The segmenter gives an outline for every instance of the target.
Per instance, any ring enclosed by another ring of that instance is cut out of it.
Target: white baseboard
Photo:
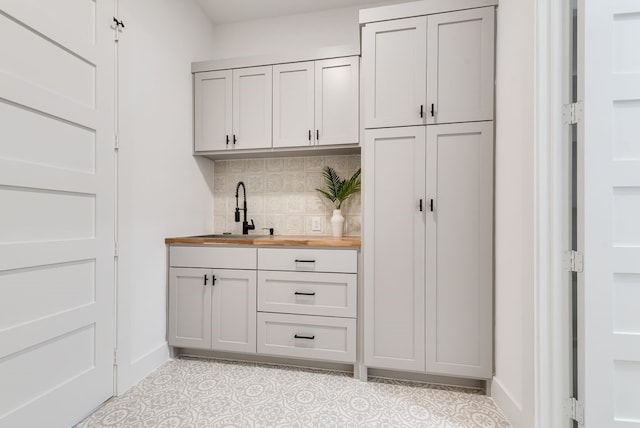
[[[117,395],[121,395],[139,382],[167,361],[169,360],[169,348],[167,342],[163,343],[139,357],[134,359],[130,362],[120,361],[118,363]]]
[[[508,390],[500,381],[500,380],[494,377],[491,382],[490,390],[491,392],[491,396],[498,407],[507,418],[513,428],[523,428],[531,425],[523,422],[523,413],[521,404],[516,401]]]

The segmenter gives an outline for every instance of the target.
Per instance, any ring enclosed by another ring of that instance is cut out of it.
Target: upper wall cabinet
[[[494,7],[481,8],[373,23],[365,26],[362,33],[365,127],[369,128],[493,120],[494,59]]]
[[[218,151],[231,151],[239,149],[250,149],[271,148],[272,114],[272,66],[266,66],[228,70],[194,73],[194,107],[195,115],[194,126],[195,152]]]
[[[357,144],[359,140],[358,118],[359,114],[359,62],[357,57],[348,57],[315,61],[275,65],[273,73],[273,88],[274,92],[273,103],[273,148],[345,144]]]

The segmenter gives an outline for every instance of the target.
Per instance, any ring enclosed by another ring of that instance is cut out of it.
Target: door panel
[[[365,366],[416,371],[425,371],[425,307],[424,264],[425,217],[419,206],[422,198],[424,210],[425,180],[425,127],[410,127],[367,131],[364,149],[365,160],[364,195],[365,200],[364,249],[364,279],[367,289],[364,306],[365,332]]]
[[[273,69],[273,104],[274,108],[273,133],[273,147],[313,146],[315,140],[314,121],[314,62],[309,62],[275,65]]]
[[[233,70],[233,132],[236,140],[232,142],[234,149],[270,148],[272,144],[272,66],[255,67]]]
[[[0,426],[69,427],[113,395],[114,303],[114,161],[113,144],[114,102],[114,53],[112,23],[114,5],[112,1],[85,2],[69,0],[51,5],[32,0],[3,0],[0,18],[0,139],[0,258],[0,377]]]
[[[433,199],[433,211],[427,211],[427,372],[489,379],[492,375],[492,361],[493,229],[493,121],[427,127],[427,199]]]
[[[612,0],[607,2],[578,1],[578,98],[584,101],[584,117],[578,124],[578,249],[584,253],[584,271],[578,274],[579,338],[579,393],[585,409],[585,427],[625,427],[640,426],[640,322],[638,309],[640,305],[640,230],[637,223],[640,216],[640,158],[638,150],[638,115],[640,103],[640,57],[636,43],[640,35],[640,2],[624,0]]]
[[[169,272],[169,321],[168,341],[171,346],[198,348],[211,348],[211,309],[212,283],[211,271],[207,269],[187,268],[171,268]]]
[[[223,270],[217,269],[212,272],[215,277],[215,282],[212,287],[213,293],[212,319],[211,321],[212,341],[211,348],[219,350],[256,353],[256,271],[230,270]]]
[[[493,120],[494,68],[494,7],[484,8],[430,15],[427,24],[427,124]]]
[[[201,73],[195,73],[194,78],[194,110],[195,116],[194,123],[195,151],[224,150],[232,147],[231,137],[233,133],[232,128],[232,70],[224,70]]]
[[[426,17],[417,17],[377,23],[366,25],[362,31],[362,45],[365,116],[365,128],[373,128],[424,124],[424,119],[420,115],[420,109],[423,105],[423,117],[426,93]]]

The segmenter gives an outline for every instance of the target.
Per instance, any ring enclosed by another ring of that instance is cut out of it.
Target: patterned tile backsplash
[[[360,154],[350,155],[254,159],[216,160],[214,166],[214,233],[241,233],[243,224],[234,222],[236,184],[241,180],[246,184],[247,196],[248,220],[253,219],[257,230],[251,233],[268,233],[260,229],[273,227],[277,235],[331,235],[330,219],[334,205],[314,189],[323,187],[322,169],[327,165],[335,169],[342,178],[350,177],[360,166],[361,162]],[[358,236],[361,232],[361,196],[359,192],[342,204],[342,211],[345,218],[345,235]],[[320,219],[321,231],[312,231],[312,220],[315,216]],[[242,209],[242,191],[240,191],[239,204]]]

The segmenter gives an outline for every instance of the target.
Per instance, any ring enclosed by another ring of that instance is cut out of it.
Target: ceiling
[[[389,1],[377,0],[196,0],[214,25],[266,18],[315,12],[332,9],[352,7],[365,7],[382,3],[395,3],[406,0],[393,0]]]

